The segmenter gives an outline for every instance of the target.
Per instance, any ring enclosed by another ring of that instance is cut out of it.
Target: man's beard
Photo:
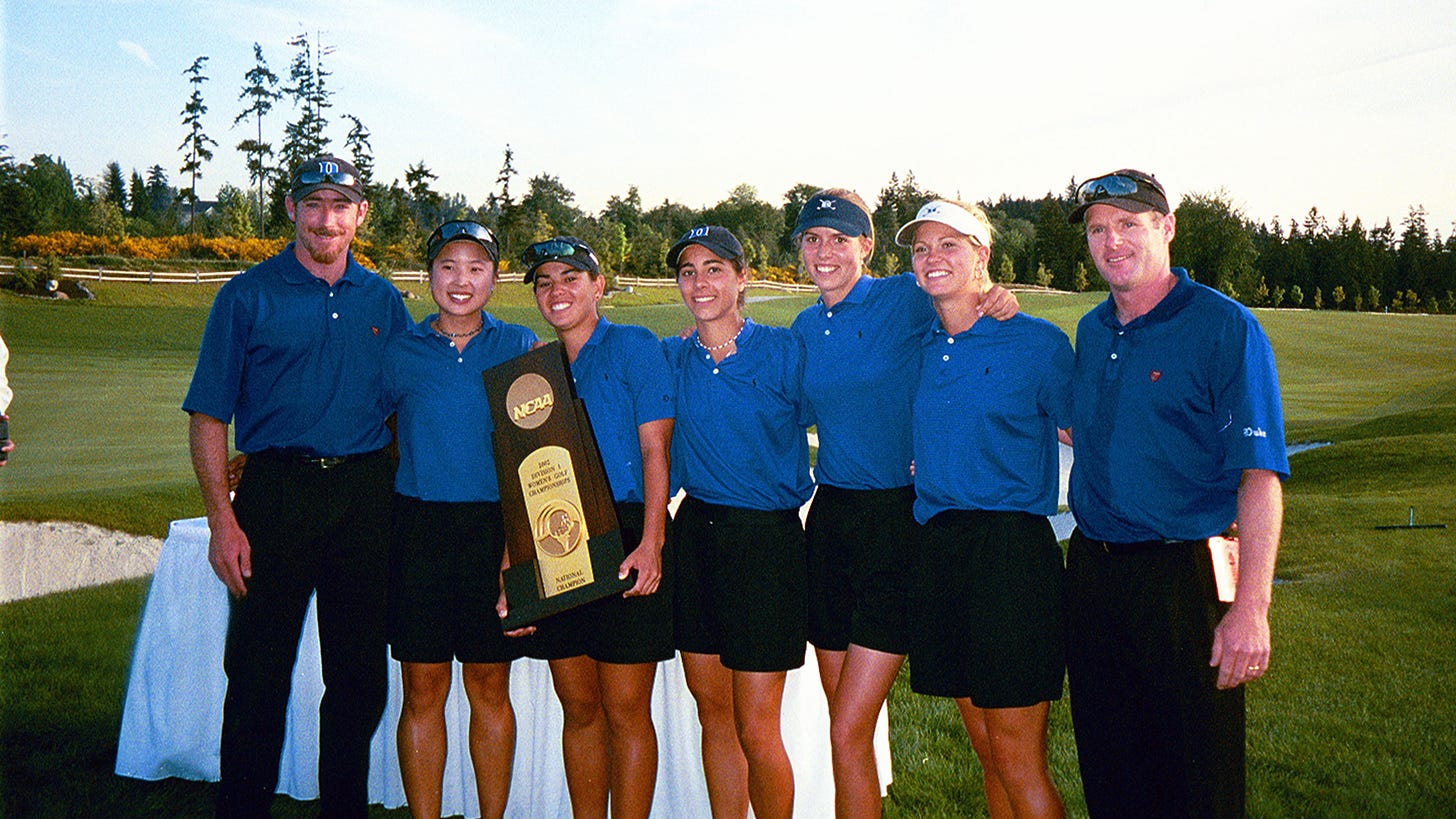
[[[303,242],[304,249],[315,263],[322,265],[330,265],[337,261],[347,250],[347,243],[337,243],[337,239],[344,234],[328,234],[310,233],[309,235],[312,240]]]

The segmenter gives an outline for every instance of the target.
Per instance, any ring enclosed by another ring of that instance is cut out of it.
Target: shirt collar
[[[818,300],[819,307],[824,311],[834,310],[847,303],[855,304],[862,303],[868,296],[868,291],[871,287],[870,276],[865,273],[861,273],[860,277],[841,301],[831,308],[824,304],[822,294]]]
[[[285,258],[279,273],[286,283],[294,285],[302,285],[315,280],[322,281],[301,264],[295,253],[296,242],[289,242],[282,253]],[[376,275],[366,270],[356,262],[351,249],[346,251],[347,255],[345,270],[338,283],[346,282],[355,286],[363,284],[366,276]]]
[[[978,335],[982,336],[995,334],[1005,322],[998,321],[988,316],[981,316],[966,330],[954,335],[955,339]],[[938,319],[933,321],[927,336],[933,339],[950,336]]]
[[[1134,319],[1126,325],[1121,325],[1118,321],[1115,302],[1111,294],[1098,308],[1098,317],[1102,324],[1114,330],[1131,328],[1160,323],[1171,319],[1190,303],[1197,286],[1189,276],[1186,270],[1180,267],[1172,267],[1171,271],[1176,279],[1174,286],[1150,311]]]
[[[595,326],[591,335],[583,345],[582,350],[602,343],[608,327],[611,323],[606,318],[599,315],[596,326]],[[581,354],[579,350],[578,356]]]
[[[740,351],[746,342],[750,340],[756,331],[758,325],[749,318],[744,317],[744,323],[737,337],[736,346]],[[686,341],[688,345],[699,351],[704,350],[704,346],[699,344],[699,337],[698,332],[696,328]]]
[[[409,329],[414,335],[426,338],[436,338],[449,339],[434,329],[431,325],[439,316],[439,312],[428,315]],[[482,326],[481,330],[477,335],[486,335],[502,322],[486,311],[481,310]]]

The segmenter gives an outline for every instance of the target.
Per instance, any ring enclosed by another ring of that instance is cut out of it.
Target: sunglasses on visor
[[[552,239],[532,244],[524,250],[521,257],[523,263],[529,271],[546,262],[579,256],[596,262],[595,254],[586,246],[561,239]]]
[[[429,242],[431,246],[464,236],[492,246],[496,245],[496,240],[492,232],[485,226],[472,221],[452,221],[441,225],[430,235]]]

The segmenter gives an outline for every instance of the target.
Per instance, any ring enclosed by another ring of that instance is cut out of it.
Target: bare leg
[[[837,817],[880,817],[882,810],[880,785],[874,746],[874,733],[880,713],[905,656],[877,651],[852,644],[845,655],[837,688],[837,695],[831,705],[831,731],[836,813]]]
[[[515,738],[515,718],[508,692],[510,663],[465,663],[462,670],[465,690],[470,706],[469,750],[475,775],[480,812],[484,819],[503,817],[509,795]]]
[[[815,655],[822,687],[831,711],[834,703],[845,657],[847,652],[822,649],[815,647]]]
[[[734,716],[733,673],[721,665],[718,655],[681,652],[687,685],[696,702],[701,729],[702,758],[713,819],[741,819],[747,816],[749,802],[748,771],[747,762],[737,735]]]
[[[657,740],[651,714],[651,698],[657,667],[656,663],[621,664],[596,663],[610,738],[610,806],[613,819],[645,819],[651,811],[655,787],[658,759]]]
[[[783,743],[781,728],[781,709],[786,672],[746,672],[732,671],[734,712],[739,741],[747,758],[749,798],[756,819],[790,819],[793,811],[794,783],[792,768]]]
[[[403,702],[396,738],[402,782],[409,809],[414,819],[437,819],[441,814],[443,776],[447,746],[444,706],[451,682],[451,663],[417,663],[401,662]]]
[[[979,709],[966,699],[958,699],[957,703],[982,765],[991,817],[1059,819],[1064,816],[1063,804],[1050,775],[1047,760],[1047,717],[1050,704],[1045,702],[1022,708]]]
[[[582,656],[550,661],[553,684],[563,709],[564,719],[562,745],[569,794],[575,819],[605,819],[607,812],[609,776],[608,732],[595,660]]]

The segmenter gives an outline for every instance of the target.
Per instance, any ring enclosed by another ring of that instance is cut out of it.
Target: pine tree
[[[166,213],[172,207],[177,197],[176,191],[170,184],[165,171],[162,166],[158,164],[148,169],[146,180],[146,197],[148,214],[154,221]]]
[[[183,196],[190,202],[189,230],[195,232],[196,207],[198,199],[196,192],[197,181],[202,175],[202,166],[214,156],[210,148],[218,144],[202,130],[201,116],[208,110],[202,99],[201,87],[209,78],[201,73],[209,57],[200,55],[184,73],[193,88],[189,101],[182,111],[182,121],[189,132],[177,149],[184,151],[184,162],[179,172],[190,175],[190,187]]]
[[[358,172],[361,184],[367,189],[372,185],[374,161],[370,139],[371,133],[358,117],[350,114],[345,114],[342,118],[350,121],[351,127],[345,139],[345,148]]]
[[[322,58],[333,52],[332,47],[318,47],[305,33],[290,39],[288,44],[299,49],[290,67],[289,79],[293,84],[282,89],[293,99],[294,106],[302,108],[299,118],[285,128],[284,157],[288,165],[284,172],[289,172],[300,163],[325,152],[329,143],[324,131],[328,121],[323,110],[331,106],[329,99],[333,94],[325,88],[325,78],[331,74],[322,68]]]
[[[283,202],[290,184],[292,171],[303,162],[326,153],[329,143],[324,131],[327,121],[322,111],[331,106],[328,100],[332,94],[323,87],[329,72],[322,70],[322,58],[333,52],[333,47],[317,47],[305,32],[289,40],[288,44],[298,49],[289,68],[289,83],[281,89],[291,99],[295,109],[300,109],[298,119],[285,125],[283,142],[278,155],[280,160],[270,204],[271,214],[278,223],[287,218]]]
[[[125,178],[118,162],[113,161],[107,164],[103,177],[101,194],[105,200],[115,205],[120,211],[125,212],[127,205],[127,187]]]
[[[427,166],[422,159],[418,164],[406,167],[405,183],[411,197],[417,223],[422,226],[432,226],[437,223],[443,203],[443,197],[431,188],[430,182],[439,179]]]
[[[1043,262],[1039,262],[1035,276],[1035,280],[1038,285],[1042,287],[1050,287],[1054,275],[1048,270]]]
[[[135,218],[144,218],[150,214],[148,193],[145,181],[139,173],[133,170],[129,185],[129,215]]]
[[[503,255],[513,252],[515,246],[515,233],[514,228],[518,220],[516,205],[510,193],[511,177],[518,174],[513,164],[513,151],[509,143],[504,148],[503,162],[495,181],[499,188],[499,192],[492,192],[488,198],[486,208],[487,223],[494,229]]]
[[[257,137],[240,141],[236,147],[245,154],[251,183],[257,187],[258,219],[258,236],[263,239],[265,232],[264,186],[269,172],[267,160],[273,153],[272,144],[263,141],[262,126],[264,117],[282,95],[274,89],[279,82],[279,77],[269,69],[260,45],[254,42],[255,65],[245,75],[245,83],[238,99],[248,101],[248,105],[233,119],[234,126],[250,117],[256,121]]]
[[[1004,285],[1015,282],[1016,276],[1013,262],[1009,256],[1003,256],[1001,260],[1000,266],[997,277],[998,282]]]

